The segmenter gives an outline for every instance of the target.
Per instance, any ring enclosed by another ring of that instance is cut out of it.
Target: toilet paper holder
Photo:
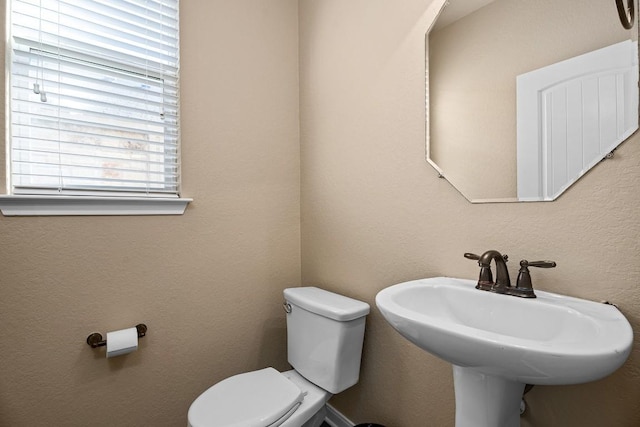
[[[89,335],[86,340],[87,344],[94,348],[102,347],[107,345],[107,341],[103,339],[102,335],[96,332]],[[138,338],[141,338],[145,336],[147,331],[147,326],[142,323],[135,326],[138,334]]]

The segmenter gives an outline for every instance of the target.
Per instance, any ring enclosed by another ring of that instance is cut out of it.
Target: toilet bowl
[[[359,379],[360,360],[364,335],[365,318],[369,311],[369,304],[314,287],[285,289],[285,310],[287,314],[288,360],[294,369],[282,373],[271,367],[232,376],[212,386],[195,399],[189,408],[188,427],[319,427],[325,418],[325,404],[332,395],[354,385]]]
[[[324,419],[324,404],[333,395],[303,378],[300,374],[293,370],[281,373],[271,367],[237,375],[228,378],[211,387],[199,396],[192,404],[188,412],[189,427],[212,426],[272,427],[318,427]]]

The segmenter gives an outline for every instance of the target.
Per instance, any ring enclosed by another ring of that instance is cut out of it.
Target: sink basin
[[[443,359],[459,366],[480,368],[488,373],[531,384],[571,384],[592,381],[607,376],[622,365],[630,353],[633,333],[628,321],[615,306],[539,291],[535,299],[518,298],[475,289],[476,281],[441,277],[411,281],[386,288],[377,295],[375,302],[387,321],[403,336],[421,348]]]
[[[615,306],[536,290],[537,298],[528,299],[492,293],[475,289],[476,282],[472,280],[438,277],[407,282],[388,287],[377,294],[376,303],[386,320],[403,336],[421,348],[453,364],[456,396],[456,426],[519,426],[519,406],[525,384],[557,385],[582,383],[599,379],[611,374],[623,364],[629,355],[634,334],[628,321]],[[502,398],[499,408],[485,416],[485,425],[478,421],[478,411],[485,411]],[[492,394],[490,401],[482,401],[481,395]]]

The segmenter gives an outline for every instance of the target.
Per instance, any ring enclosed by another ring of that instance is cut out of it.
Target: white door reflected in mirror
[[[517,76],[517,196],[519,201],[554,200],[581,176],[603,159],[638,129],[638,57],[637,44],[628,40]]]

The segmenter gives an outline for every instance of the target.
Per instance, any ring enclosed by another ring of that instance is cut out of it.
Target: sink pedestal
[[[455,427],[520,427],[520,406],[525,384],[486,374],[477,369],[453,365],[456,410]]]

